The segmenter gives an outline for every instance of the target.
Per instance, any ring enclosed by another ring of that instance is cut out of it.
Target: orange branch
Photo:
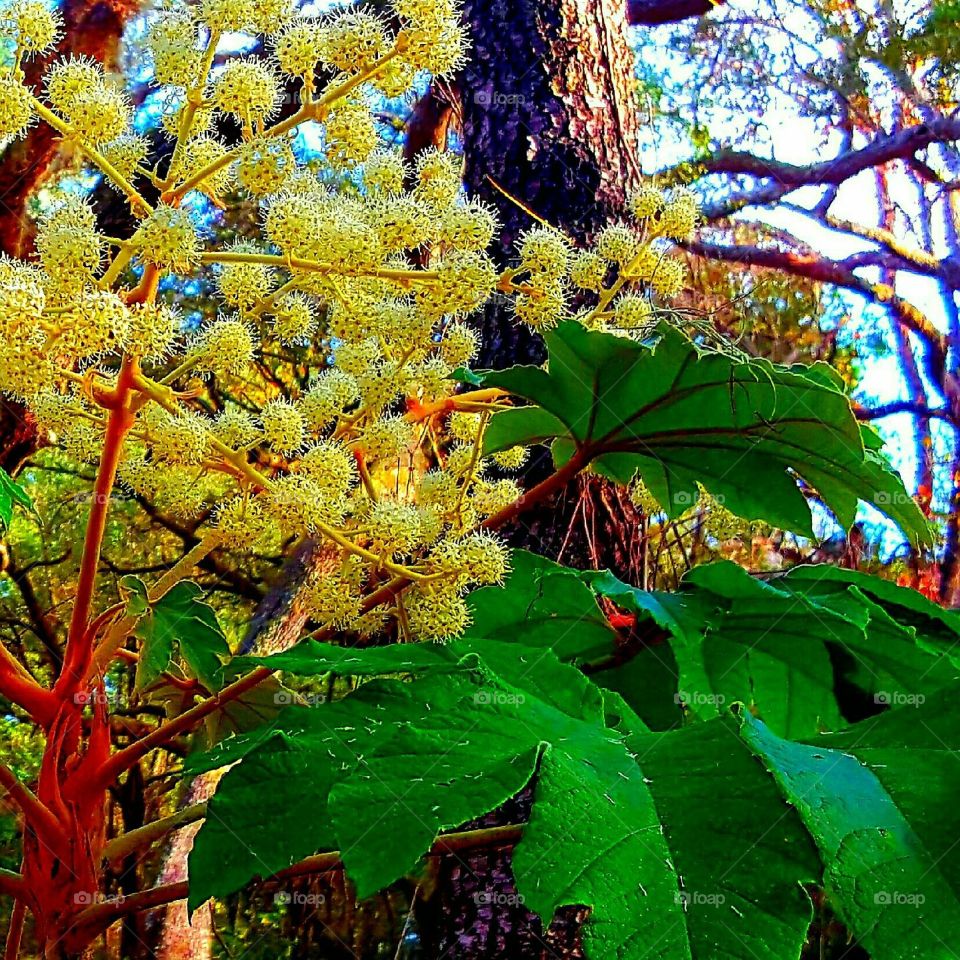
[[[44,689],[32,678],[7,649],[0,643],[0,694],[26,711],[34,722],[45,728],[52,723],[56,710],[56,701],[50,691]]]
[[[134,417],[130,409],[131,391],[136,371],[136,362],[126,357],[119,374],[116,388],[105,402],[110,408],[103,450],[93,493],[92,503],[85,536],[83,552],[62,670],[54,687],[54,694],[62,701],[78,688],[84,678],[92,656],[93,638],[89,629],[89,621],[110,502],[125,438],[133,423]]]
[[[63,856],[66,848],[67,838],[58,820],[46,805],[39,800],[34,793],[22,783],[9,767],[0,762],[0,786],[5,788],[9,797],[22,812],[27,822],[41,839],[45,841],[59,855]]]

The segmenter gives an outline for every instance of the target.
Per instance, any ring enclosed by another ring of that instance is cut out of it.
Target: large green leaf
[[[661,325],[655,349],[628,339],[587,330],[571,321],[546,334],[549,357],[546,369],[520,366],[484,375],[486,381],[535,404],[495,415],[485,438],[485,453],[491,454],[515,445],[552,442],[556,462],[565,462],[577,448],[592,460],[597,471],[625,484],[637,473],[670,517],[679,515],[698,499],[700,484],[734,513],[811,535],[811,517],[796,477],[831,509],[844,529],[852,526],[859,500],[870,502],[897,522],[912,541],[927,544],[932,534],[920,510],[878,454],[876,436],[861,429],[839,384],[819,367],[781,367],[762,360],[738,360],[724,354],[703,352],[670,325]]]
[[[206,757],[195,759],[188,772],[196,773],[242,759],[242,763],[226,773],[208,807],[207,815],[189,856],[190,893],[189,904],[191,911],[212,896],[226,896],[257,876],[267,876],[316,851],[338,846],[325,805],[331,786],[356,764],[361,732],[366,750],[375,739],[393,736],[401,720],[407,691],[402,683],[388,682],[371,684],[350,697],[319,709],[291,706],[264,729],[225,740]],[[381,709],[380,699],[401,707],[397,710]]]
[[[664,734],[648,732],[616,694],[602,695],[592,682],[546,649],[472,637],[444,647],[408,648],[404,645],[346,652],[316,643],[281,656],[298,672],[348,671],[364,680],[358,690],[332,705],[290,708],[264,729],[229,739],[212,751],[207,766],[236,763],[223,779],[191,854],[191,904],[233,891],[252,877],[273,872],[318,849],[338,849],[362,896],[414,871],[438,834],[496,807],[536,774],[532,813],[513,858],[517,890],[546,923],[564,905],[590,907],[582,939],[589,960],[797,958],[812,914],[803,886],[824,882],[833,908],[876,958],[935,957],[937,935],[952,943],[960,914],[953,895],[960,878],[960,857],[950,852],[960,821],[955,794],[960,785],[960,711],[947,690],[933,695],[921,709],[902,707],[811,743],[786,740],[741,708]],[[772,588],[730,575],[721,567],[703,573],[703,582],[726,589],[726,601],[752,602]],[[264,818],[255,800],[267,795],[281,812]],[[908,937],[911,922],[927,928]],[[368,679],[380,673],[409,679]]]
[[[524,663],[529,650],[495,642],[496,650],[477,653],[500,665],[516,685],[482,668],[451,672],[428,665],[421,680],[369,682],[340,702],[311,709],[293,708],[261,734],[228,740],[217,749],[218,762],[239,762],[222,781],[191,854],[191,906],[234,889],[253,876],[270,874],[318,848],[338,849],[361,895],[369,894],[413,870],[438,833],[495,808],[529,781],[542,754],[531,821],[515,854],[516,883],[527,904],[549,921],[557,908],[577,903],[592,908],[583,938],[591,960],[648,956],[653,945],[662,957],[743,958],[764,947],[770,955],[796,955],[812,912],[799,884],[816,880],[819,866],[798,818],[783,806],[775,785],[736,734],[737,721],[729,716],[667,735],[605,726],[609,709],[587,678],[539,650],[537,663]],[[277,818],[259,816],[255,798],[266,794],[283,809]],[[411,659],[396,647],[396,663],[385,663],[387,650],[369,652],[391,672]],[[536,694],[555,687],[552,704]],[[522,684],[536,675],[534,690]],[[574,697],[559,692],[580,688]]]
[[[960,636],[960,620],[911,591],[866,574],[826,573],[832,567],[802,568],[762,582],[729,561],[695,567],[676,594],[642,591],[624,584],[608,573],[589,578],[595,590],[643,618],[649,618],[667,631],[675,664],[677,704],[699,718],[714,716],[735,702],[745,702],[779,735],[800,737],[845,725],[836,692],[839,679],[850,682],[879,708],[885,704],[926,697],[958,678],[954,651]],[[596,681],[621,693],[640,715],[660,728],[669,724],[652,720],[649,701],[654,674],[638,675],[635,667],[621,667],[598,674]],[[658,659],[661,697],[671,663],[653,647],[644,657]]]
[[[617,744],[596,745],[586,757],[557,746],[547,751],[538,780],[532,817],[513,859],[517,885],[528,906],[547,918],[562,905],[585,904],[592,908],[582,937],[590,958],[734,958],[797,957],[811,918],[811,906],[800,885],[815,882],[820,872],[814,849],[795,813],[785,808],[773,782],[764,777],[737,734],[737,721],[728,716],[669,734],[633,734],[628,743],[635,756],[626,761]]]
[[[534,684],[539,672],[530,668],[545,652],[576,664],[626,656],[597,601],[598,594],[666,631],[653,636],[623,664],[593,674],[600,687],[617,691],[646,723],[658,730],[670,729],[687,716],[703,719],[718,715],[735,702],[744,702],[780,736],[802,737],[846,725],[838,684],[845,683],[875,710],[884,705],[926,697],[956,680],[960,617],[937,607],[915,592],[873,576],[805,567],[763,581],[728,561],[698,567],[686,577],[679,592],[644,591],[621,582],[610,574],[575,571],[515,550],[513,574],[503,587],[488,587],[470,596],[478,621],[464,638],[446,646],[410,645],[357,651],[312,641],[280,654],[247,662],[305,675],[332,673],[361,676],[449,671],[462,664],[480,662],[511,683],[519,682],[502,650],[523,650],[523,685]],[[541,687],[536,694],[550,703],[555,691]]]
[[[834,910],[875,960],[949,957],[960,933],[960,860],[955,851],[960,819],[956,800],[960,786],[960,717],[954,696],[938,697],[925,708],[903,707],[837,735],[823,737],[813,744],[792,743],[776,737],[758,721],[746,717],[742,736],[774,776],[786,800],[797,810],[819,849],[824,866],[824,885]],[[926,723],[925,716],[936,717],[937,731]]]

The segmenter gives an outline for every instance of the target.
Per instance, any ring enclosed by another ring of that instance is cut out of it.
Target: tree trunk
[[[624,0],[467,0],[465,5],[473,46],[471,61],[459,79],[459,113],[467,192],[497,207],[503,226],[497,258],[506,264],[522,231],[536,224],[533,213],[579,242],[589,241],[604,224],[621,217],[628,191],[639,182],[637,148],[639,117],[634,96],[634,55],[628,44]],[[447,956],[461,960],[508,956],[517,960],[581,957],[579,930],[586,911],[569,909],[548,929],[516,900],[508,854],[492,851],[441,863],[435,895],[419,911],[419,927],[428,956]],[[641,574],[640,515],[623,492],[596,478],[579,478],[507,533],[510,541],[579,568],[612,568],[620,577],[637,582]],[[546,357],[541,339],[513,318],[511,308],[494,300],[478,319],[483,340],[478,366],[499,368],[518,363],[541,363]],[[530,802],[529,791],[483,821],[487,824],[523,821]],[[548,457],[538,457],[524,482],[533,482],[549,469]]]

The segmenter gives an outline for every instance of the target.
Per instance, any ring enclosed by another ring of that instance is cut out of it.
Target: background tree
[[[656,103],[658,119],[649,132],[672,155],[649,164],[662,178],[693,180],[703,192],[705,227],[689,248],[695,256],[781,273],[843,293],[832,312],[833,340],[868,361],[861,395],[862,417],[913,437],[902,456],[915,467],[917,495],[940,523],[945,539],[932,590],[946,602],[957,603],[958,403],[958,255],[957,236],[960,120],[957,116],[956,7],[950,3],[797,3],[775,0],[744,10],[723,9],[693,25],[674,25],[639,37],[645,89]],[[890,359],[878,365],[878,349]]]

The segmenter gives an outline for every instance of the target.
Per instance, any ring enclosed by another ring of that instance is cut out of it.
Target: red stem
[[[126,357],[121,368],[115,391],[103,400],[111,408],[86,531],[77,587],[62,669],[54,687],[54,695],[62,702],[78,689],[84,678],[92,656],[93,637],[89,635],[88,627],[110,502],[124,441],[134,419],[130,409],[131,390],[136,370],[134,362]]]
[[[32,791],[24,785],[8,766],[0,762],[0,785],[5,788],[9,797],[23,813],[27,822],[48,845],[60,854],[65,850],[67,839],[58,820],[46,805],[39,800]]]
[[[486,519],[480,526],[486,530],[495,530],[507,525],[528,509],[564,487],[588,465],[593,455],[590,449],[585,446],[577,449],[566,464],[502,510]]]
[[[2,644],[0,644],[0,695],[26,710],[34,722],[46,729],[52,723],[56,712],[57,703],[52,693],[39,685],[23,668]]]
[[[4,960],[17,960],[20,948],[26,909],[25,901],[17,899],[12,908],[4,952]]]
[[[21,899],[25,892],[25,884],[22,875],[5,869],[0,869],[0,893],[17,899]]]

